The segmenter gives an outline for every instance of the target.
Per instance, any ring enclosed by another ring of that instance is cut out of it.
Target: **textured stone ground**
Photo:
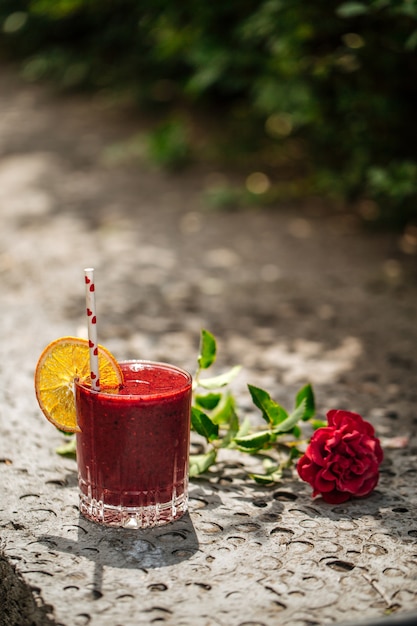
[[[302,206],[215,213],[204,205],[204,192],[219,175],[203,168],[176,175],[163,174],[143,162],[120,158],[120,144],[147,124],[117,113],[99,98],[55,97],[44,88],[21,84],[10,69],[0,72],[0,274],[1,281],[0,358],[0,625],[59,624],[66,626],[152,624],[215,626],[302,626],[403,616],[417,609],[417,475],[416,404],[417,289],[416,242],[411,237],[359,231],[355,218],[343,211],[329,210],[315,199]],[[103,529],[78,517],[75,462],[54,453],[63,438],[41,416],[34,394],[32,378],[36,361],[45,344],[58,336],[84,332],[83,267],[95,266],[100,340],[118,356],[167,360],[194,371],[201,327],[214,331],[219,343],[218,371],[240,362],[244,367],[234,387],[243,414],[251,411],[245,386],[249,382],[265,387],[283,405],[290,405],[295,391],[309,379],[314,385],[320,416],[332,407],[358,411],[374,424],[386,450],[380,484],[371,498],[335,507],[311,499],[310,488],[293,476],[271,489],[249,483],[239,455],[229,456],[208,476],[192,482],[190,512],[183,520],[161,529],[140,532]]]

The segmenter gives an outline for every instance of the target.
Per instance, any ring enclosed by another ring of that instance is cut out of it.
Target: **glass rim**
[[[99,390],[94,390],[89,386],[80,382],[78,378],[74,380],[74,386],[85,391],[93,396],[99,395],[109,399],[116,398],[120,400],[136,398],[152,399],[156,397],[171,397],[183,392],[189,388],[192,388],[193,377],[187,370],[167,362],[139,359],[126,359],[118,361],[119,365],[130,364],[140,364],[145,366],[156,367],[161,369],[174,371],[180,373],[184,378],[184,383],[172,389],[155,391],[154,393],[144,393],[130,394]]]

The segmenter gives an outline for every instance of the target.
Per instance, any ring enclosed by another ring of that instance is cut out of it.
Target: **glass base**
[[[130,529],[141,529],[154,527],[164,525],[182,517],[188,508],[188,497],[184,494],[167,503],[158,504],[142,507],[130,507],[106,505],[101,501],[90,499],[84,495],[80,494],[79,508],[82,515],[91,521],[108,526]]]

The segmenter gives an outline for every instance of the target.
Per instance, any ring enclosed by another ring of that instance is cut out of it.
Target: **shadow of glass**
[[[166,525],[151,529],[133,530],[107,527],[92,523],[80,516],[78,524],[65,527],[69,537],[50,535],[44,535],[39,538],[39,542],[49,546],[51,550],[64,552],[77,556],[87,558],[103,566],[109,566],[130,569],[141,569],[160,568],[176,564],[191,557],[198,550],[199,546],[194,527],[188,512],[181,519]],[[77,533],[77,538],[70,538],[73,533]]]
[[[107,527],[92,523],[80,516],[78,524],[64,526],[64,530],[68,533],[68,537],[53,535],[43,535],[38,540],[53,552],[57,551],[88,559],[94,562],[93,594],[97,596],[101,595],[103,572],[104,567],[115,567],[125,569],[140,569],[146,572],[148,569],[161,568],[177,564],[192,557],[199,549],[198,539],[190,517],[187,512],[181,519],[166,525],[151,529],[133,530]]]

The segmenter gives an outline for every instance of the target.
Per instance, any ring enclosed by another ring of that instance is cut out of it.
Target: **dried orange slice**
[[[36,396],[41,409],[47,419],[58,428],[66,432],[77,432],[79,429],[77,425],[73,386],[75,379],[79,379],[83,384],[90,385],[89,341],[75,337],[62,337],[50,343],[43,351],[38,361],[35,371],[35,386]],[[123,383],[123,376],[120,366],[113,355],[105,347],[98,345],[98,352],[100,380],[100,389],[105,392],[115,392]]]

